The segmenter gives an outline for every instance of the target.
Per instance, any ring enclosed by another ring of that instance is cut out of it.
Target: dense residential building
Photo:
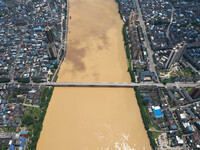
[[[65,32],[67,24],[66,13],[68,12],[64,11],[66,4],[64,1],[57,0],[51,1],[28,1],[24,0],[8,1],[0,0],[0,55],[0,83],[0,107],[0,149],[5,149],[14,150],[18,149],[25,150],[30,142],[31,141],[30,132],[33,132],[33,129],[29,130],[25,126],[23,120],[25,118],[27,111],[35,111],[40,112],[41,99],[40,98],[42,90],[39,85],[31,85],[28,83],[37,83],[50,81],[58,65],[61,61],[56,59],[59,51],[60,53],[63,48],[66,40]],[[31,125],[35,123],[29,116]],[[39,117],[40,113],[34,116]],[[20,86],[20,82],[25,84],[21,85]],[[8,85],[4,84],[8,82]]]
[[[143,57],[142,51],[141,38],[139,32],[139,27],[140,26],[136,25],[137,16],[136,12],[133,11],[130,13],[129,22],[128,28],[129,32],[130,39],[131,47],[130,45],[131,56],[131,60],[141,60],[145,59]]]

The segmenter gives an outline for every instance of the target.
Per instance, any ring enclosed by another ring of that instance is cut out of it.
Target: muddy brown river
[[[55,89],[44,120],[43,129],[37,147],[38,150],[134,150],[151,149],[150,145],[141,117],[139,109],[133,89],[129,88],[104,88],[90,87],[86,88],[80,87],[61,87]],[[67,55],[67,61],[63,62],[59,74],[58,82],[132,82],[127,71],[127,64],[122,34],[121,33],[123,23],[118,13],[118,7],[114,0],[70,0],[70,12],[69,29]]]

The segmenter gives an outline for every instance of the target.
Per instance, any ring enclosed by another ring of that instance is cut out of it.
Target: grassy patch
[[[192,91],[193,87],[185,87],[184,89],[189,93]]]
[[[165,85],[168,83],[172,83],[173,82],[173,78],[172,77],[167,79],[161,80],[161,82]]]
[[[150,129],[148,128],[151,127],[150,119],[149,118],[148,113],[145,106],[143,105],[143,101],[140,91],[138,91],[137,87],[133,88],[135,89],[136,96],[138,104],[140,108],[140,110],[142,117],[145,127],[146,130]]]
[[[53,88],[49,88],[45,87],[46,88],[41,88],[40,103],[40,108],[28,107],[26,107],[26,110],[22,118],[22,126],[26,126],[28,129],[31,136],[30,140],[28,144],[28,148],[32,150],[35,150],[36,148],[37,143],[40,136],[40,131],[41,133],[44,118],[46,114],[46,110],[50,101],[53,92]]]
[[[152,137],[155,139],[156,139],[160,136],[158,135],[161,135],[161,132],[151,131],[150,132],[152,133]]]

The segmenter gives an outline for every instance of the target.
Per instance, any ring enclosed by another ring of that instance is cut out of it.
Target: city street
[[[152,57],[154,53],[151,48],[149,40],[147,35],[145,23],[143,19],[141,9],[139,4],[139,0],[136,0],[136,4],[138,12],[139,20],[144,36],[145,40],[144,42],[146,49],[147,47],[148,59],[147,57],[149,64],[149,69],[150,71],[155,73],[157,77],[158,77],[155,67],[154,60],[153,62],[153,57]]]

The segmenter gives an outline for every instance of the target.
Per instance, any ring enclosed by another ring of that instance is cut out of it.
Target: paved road
[[[173,22],[174,14],[175,9],[173,5],[172,6],[172,12],[171,16],[170,23],[168,26],[166,34],[168,39],[170,40],[171,43],[172,41],[171,42],[170,32],[169,32],[172,22]]]
[[[82,82],[47,82],[45,83],[41,83],[40,86],[64,86],[68,87],[67,86],[88,87],[128,87],[143,86],[153,86],[164,87],[164,85],[160,83],[147,82],[141,83],[102,83],[104,82],[99,83],[85,82],[86,83]]]
[[[199,71],[194,67],[187,61],[185,61],[186,64],[191,68],[192,68],[193,71],[199,74],[200,74],[200,71]]]
[[[142,15],[143,17],[139,3],[139,0],[136,0],[136,6],[138,11],[139,21],[144,35],[145,41],[144,43],[146,48],[147,48],[148,58],[147,57],[149,64],[150,69],[149,67],[149,69],[150,71],[155,73],[157,77],[158,77],[155,67],[155,66],[152,55],[154,54],[154,53],[151,48],[149,40],[147,35],[146,28],[144,21]]]
[[[28,104],[23,104],[23,106],[33,107],[38,108],[41,106]]]
[[[184,83],[180,82],[177,82],[173,83],[168,83],[167,82],[166,87],[174,87],[172,86],[179,87],[195,87],[200,85],[200,83]]]
[[[50,4],[50,0],[47,1],[48,5],[48,8],[51,13],[51,24],[52,22],[52,18],[53,14]]]
[[[67,4],[64,4],[64,6],[62,6],[63,8],[67,7],[67,13],[66,18],[67,16],[66,21],[65,35],[65,39],[62,39],[61,44],[63,48],[64,46],[64,53],[62,57],[58,66],[58,67],[53,75],[52,80],[51,78],[51,82],[55,81],[55,79],[60,69],[61,65],[63,61],[66,56],[67,47],[67,43],[68,29],[69,15],[69,0],[67,0]],[[63,26],[62,28],[62,33],[63,31]]]
[[[86,83],[82,82],[48,82],[44,83],[41,83],[38,85],[43,86],[53,86],[57,87],[62,86],[67,87],[71,86],[78,87],[130,87],[130,88],[138,86],[149,86],[166,87],[171,87],[175,86],[182,87],[195,87],[200,85],[200,83],[177,83],[179,82],[173,83],[169,83],[165,85],[164,85],[161,83],[148,82],[138,83],[100,83],[84,82]]]
[[[144,86],[149,86],[166,87],[164,88],[171,87],[189,87],[193,87],[200,86],[200,83],[184,83],[178,82],[172,83],[168,83],[165,85],[164,85],[161,83],[148,82],[134,83],[117,83],[119,82],[114,83],[98,82],[100,83],[88,82],[52,82],[36,83],[30,82],[32,83],[27,83],[27,85],[38,86],[56,86],[54,87],[63,86],[68,87],[72,86],[76,87],[129,87]],[[12,81],[8,83],[0,83],[0,85],[6,85],[15,84],[19,84],[19,83],[15,81]]]
[[[170,131],[162,130],[158,130],[152,127],[153,128],[149,128],[149,131],[153,131],[162,133],[166,133]]]
[[[111,83],[101,82],[97,83],[91,82],[50,82],[38,83],[30,82],[32,83],[27,83],[27,85],[38,86],[56,86],[54,87],[63,86],[68,87],[72,86],[76,87],[129,87],[144,86],[149,86],[166,87],[164,88],[171,87],[190,87],[195,87],[200,86],[200,83],[181,83],[183,82],[168,83],[165,85],[164,85],[161,83],[148,82],[134,83],[117,83],[119,82]],[[17,84],[21,84],[15,81],[12,81],[8,83],[0,83],[0,85],[6,85]]]

